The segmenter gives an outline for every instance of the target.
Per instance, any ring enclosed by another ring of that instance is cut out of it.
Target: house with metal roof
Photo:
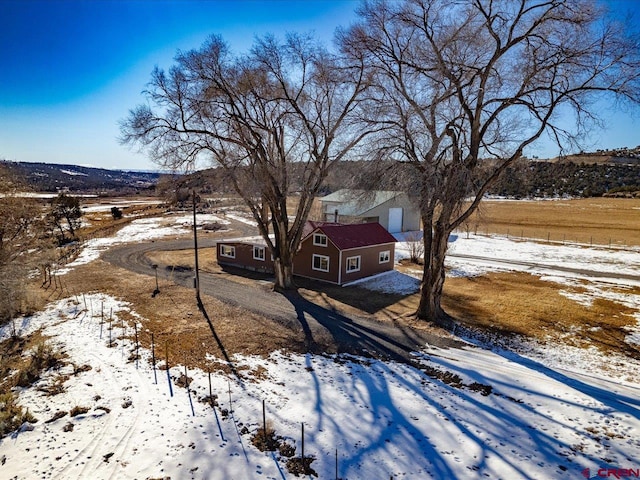
[[[418,207],[405,192],[397,191],[371,191],[342,189],[318,199],[321,203],[322,215],[322,220],[343,223],[379,223],[391,233],[420,230],[420,216]]]
[[[380,223],[344,224],[309,221],[305,226],[299,249],[294,258],[293,273],[300,276],[340,285],[394,269],[395,239]],[[273,261],[262,243],[239,240],[237,241],[222,241],[217,244],[217,258],[220,265],[234,266],[267,273],[273,273]]]

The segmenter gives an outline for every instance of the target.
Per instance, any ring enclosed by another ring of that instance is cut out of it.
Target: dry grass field
[[[592,198],[585,199],[529,201],[513,201],[487,200],[482,203],[480,209],[470,220],[466,226],[471,232],[507,235],[518,238],[523,237],[555,242],[573,242],[585,244],[623,246],[640,246],[640,199]]]

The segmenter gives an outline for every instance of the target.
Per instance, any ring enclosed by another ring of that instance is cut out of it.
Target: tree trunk
[[[287,262],[286,263],[282,257],[274,259],[275,280],[274,289],[277,291],[296,290],[296,286],[293,280],[293,272],[292,261]]]
[[[274,267],[275,279],[274,290],[279,291],[294,290],[296,287],[293,278],[293,266],[294,252],[290,247],[287,228],[286,224],[276,220],[273,225],[274,229],[275,242],[273,256],[274,254]]]
[[[445,279],[445,259],[449,234],[445,228],[438,224],[432,228],[429,224],[425,224],[423,241],[425,248],[424,260],[425,262],[420,294],[420,300],[416,315],[418,318],[430,321],[440,326],[447,328],[451,326],[449,318],[445,313],[441,306],[441,301]]]

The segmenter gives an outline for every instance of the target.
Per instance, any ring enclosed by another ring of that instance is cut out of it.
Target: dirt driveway
[[[316,338],[330,336],[338,352],[373,356],[403,362],[411,362],[411,353],[422,348],[427,344],[442,348],[459,347],[464,344],[445,333],[437,334],[433,330],[412,328],[399,322],[382,322],[370,317],[346,315],[307,300],[296,292],[282,294],[274,292],[268,284],[247,285],[234,282],[224,276],[200,272],[200,289],[203,294],[274,320],[291,330],[304,333],[306,351],[314,353],[322,353]],[[155,272],[148,254],[155,251],[185,250],[193,247],[193,240],[171,240],[121,246],[113,248],[101,255],[105,261],[133,272],[153,276]],[[173,270],[169,265],[158,265],[158,275],[165,280],[171,278],[173,282],[186,287],[193,287],[193,271],[185,269]],[[199,241],[199,248],[215,247],[215,239],[205,238]]]

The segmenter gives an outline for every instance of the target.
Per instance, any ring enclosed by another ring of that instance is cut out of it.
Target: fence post
[[[192,416],[195,416],[194,406],[190,392],[190,389],[188,377],[188,372],[186,362],[186,357],[185,359],[184,373],[185,377],[185,383],[192,412]]]
[[[135,353],[136,355],[136,369],[140,368],[139,367],[139,343],[137,326],[137,322],[134,322],[135,339],[136,345]]]
[[[213,409],[214,407],[214,403],[212,391],[211,374],[210,370],[208,373],[209,390],[209,394],[210,404]]]
[[[171,398],[172,396],[173,398],[173,392],[169,368],[168,347],[168,342],[165,342],[165,353],[166,369],[169,388]]]
[[[154,376],[154,383],[156,384],[158,383],[157,378],[156,363],[155,354],[154,335],[152,331],[151,336],[152,357],[152,361]]]
[[[266,446],[267,441],[267,437],[266,418],[266,412],[265,401],[263,398],[262,403],[263,422],[263,426],[264,440]]]

